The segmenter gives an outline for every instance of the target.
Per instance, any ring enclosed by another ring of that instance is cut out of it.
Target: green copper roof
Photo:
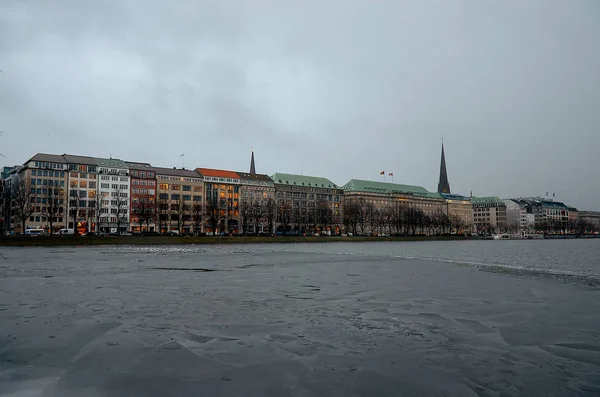
[[[373,193],[388,194],[399,193],[412,194],[416,196],[430,198],[442,198],[441,194],[427,191],[425,188],[418,186],[407,185],[383,182],[370,181],[354,179],[353,178],[342,187],[346,191],[353,191]]]
[[[504,204],[504,203],[500,198],[495,196],[490,196],[492,197],[473,197],[471,201],[473,205],[482,204]]]
[[[279,173],[274,173],[271,177],[275,184],[294,185],[313,187],[330,188],[340,188],[335,184],[326,178],[321,177],[307,176],[291,174]]]

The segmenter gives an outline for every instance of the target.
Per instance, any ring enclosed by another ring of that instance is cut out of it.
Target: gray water
[[[1,248],[0,255],[0,396],[25,397],[199,396],[523,396],[595,396],[600,394],[600,288],[594,287],[599,277],[599,240],[569,240],[565,241],[492,241],[295,244]]]

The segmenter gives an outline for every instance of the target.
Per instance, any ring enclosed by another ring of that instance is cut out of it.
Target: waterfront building
[[[598,232],[600,229],[600,211],[579,211],[578,215],[578,219],[584,222],[585,224],[591,232]]]
[[[99,202],[98,207],[98,211],[100,215],[98,222],[97,229],[103,232],[117,233],[128,232],[130,223],[130,196],[131,182],[129,174],[129,167],[123,160],[110,158],[94,158],[98,175],[98,185],[97,194]]]
[[[100,213],[101,203],[97,203],[99,178],[98,167],[98,159],[93,157],[76,155],[63,154],[62,156],[67,166],[68,171],[67,200],[68,228],[77,230],[77,234],[82,234],[88,232],[94,232],[98,231],[98,224],[102,214]]]
[[[473,197],[471,200],[473,211],[474,224],[477,232],[485,234],[500,233],[506,231],[507,227],[507,221],[506,204],[499,197]]]
[[[268,207],[274,205],[275,195],[275,186],[273,181],[268,175],[256,173],[254,154],[254,150],[252,152],[249,172],[235,172],[239,175],[241,184],[241,196],[239,203],[240,232],[245,234],[272,233],[275,231],[270,228],[274,225],[269,225]]]
[[[152,167],[157,179],[156,231],[162,233],[197,234],[202,232],[202,223],[204,211],[203,201],[204,187],[204,177],[196,170],[172,168]]]
[[[473,230],[473,209],[470,198],[461,195],[449,193],[441,193],[441,196],[445,199],[446,207],[446,213],[452,229],[450,232],[460,234],[471,233]]]
[[[131,232],[155,232],[156,226],[157,179],[156,174],[150,163],[125,161],[129,169],[130,182],[131,186],[130,199],[130,216]]]
[[[20,234],[24,233],[21,216],[25,216],[25,229],[32,228],[42,228],[48,233],[54,233],[62,228],[65,228],[68,215],[66,189],[68,177],[67,165],[63,156],[58,155],[38,153],[24,163],[24,165],[11,171],[10,176],[12,188],[12,226],[15,233]],[[28,201],[32,204],[19,210],[19,201],[23,202],[23,200]]]
[[[204,168],[195,169],[204,177],[205,197],[204,203],[205,207],[205,225],[207,233],[214,233],[235,234],[239,233],[239,203],[240,197],[241,177],[237,173],[232,171]]]
[[[394,233],[398,234],[433,233],[433,221],[426,226],[422,220],[426,219],[442,221],[447,209],[445,199],[441,194],[429,192],[424,187],[392,183],[352,179],[343,186],[344,220],[347,232],[357,232],[361,234],[373,234]],[[447,221],[444,226],[448,232],[450,227]],[[422,218],[423,214],[428,218]]]
[[[275,173],[271,177],[275,185],[275,191],[277,211],[276,220],[276,229],[278,233],[293,233],[298,234],[314,232],[329,234],[340,234],[342,230],[342,205],[343,189],[328,179],[323,177],[308,176],[283,173]]]
[[[526,230],[528,229],[527,212],[526,206],[522,202],[517,199],[505,199],[504,202],[506,206],[506,211],[507,229],[514,232]]]

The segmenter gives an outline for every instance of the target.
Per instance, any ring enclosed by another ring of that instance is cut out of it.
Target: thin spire
[[[442,139],[441,161],[440,168],[440,173],[438,187],[438,193],[450,193],[450,186],[448,180],[446,166],[444,149],[443,138]]]
[[[251,175],[255,175],[256,174],[255,167],[254,150],[254,148],[252,148],[251,162],[250,167],[250,173]]]

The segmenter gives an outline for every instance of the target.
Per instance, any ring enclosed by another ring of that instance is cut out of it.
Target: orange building
[[[233,171],[202,168],[195,169],[204,178],[205,194],[205,229],[207,233],[214,233],[235,234],[239,233],[239,196],[241,183],[241,179],[240,175]]]

